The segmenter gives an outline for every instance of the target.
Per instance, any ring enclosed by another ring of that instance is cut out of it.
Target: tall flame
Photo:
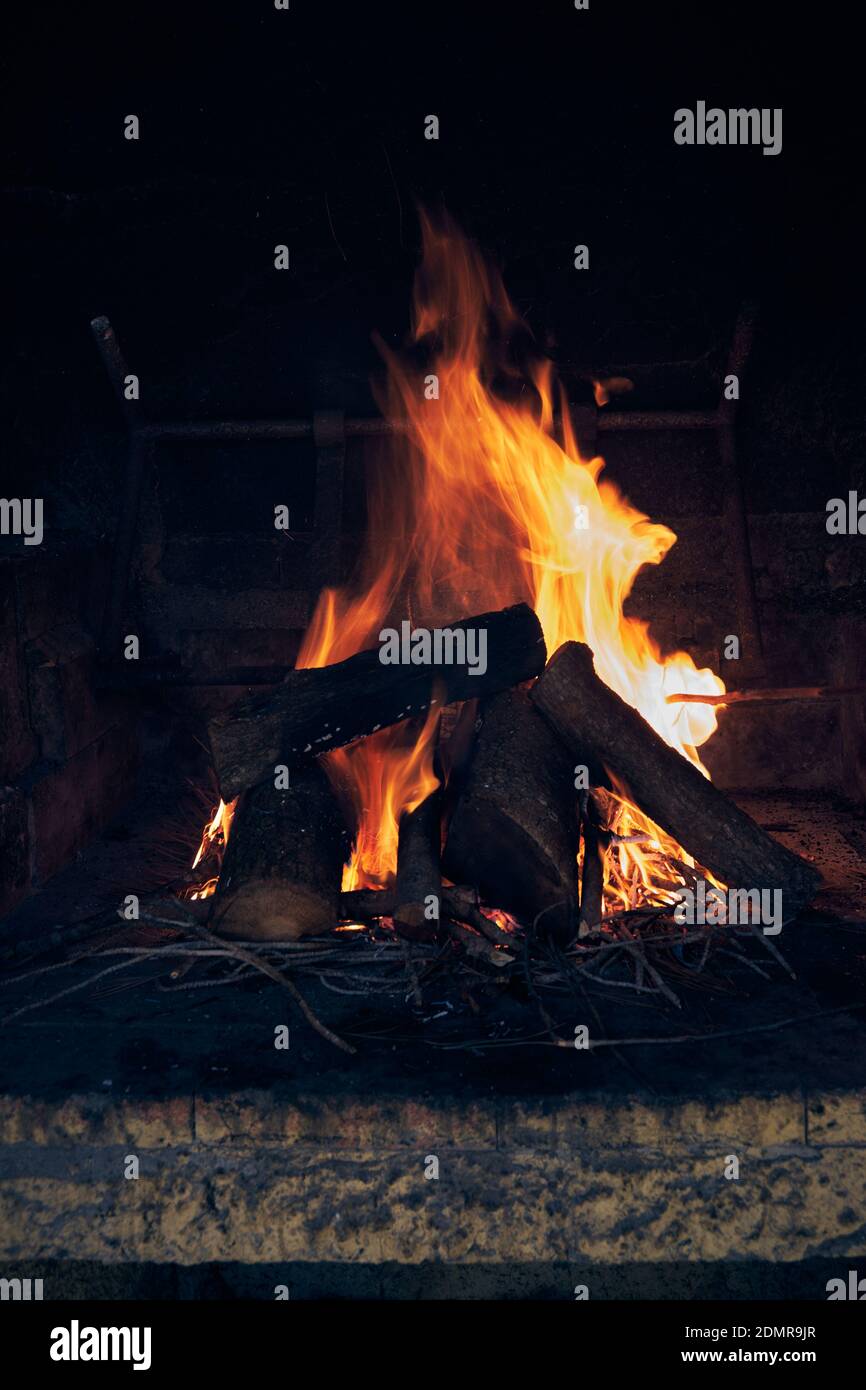
[[[702,768],[696,750],[716,729],[716,715],[708,705],[665,703],[668,692],[722,693],[722,680],[681,652],[663,655],[644,622],[624,615],[624,604],[642,566],[660,563],[677,537],[636,510],[610,481],[602,479],[603,459],[581,459],[565,400],[561,400],[560,438],[555,437],[555,389],[551,364],[543,359],[518,372],[509,348],[527,332],[510,303],[500,276],[450,221],[422,215],[423,257],[415,284],[413,350],[400,356],[380,342],[388,379],[380,403],[387,418],[408,424],[380,464],[370,470],[367,535],[354,580],[343,589],[323,591],[297,665],[311,667],[339,661],[377,642],[380,628],[406,617],[426,626],[525,600],[537,611],[550,654],[565,640],[577,639],[591,646],[599,676],[642,714],[668,743]],[[394,873],[398,819],[436,783],[432,767],[435,720],[428,720],[421,735],[407,746],[405,734],[391,728],[325,758],[331,777],[354,808],[358,836],[343,886],[382,885]],[[617,852],[635,862],[639,852],[631,845]]]

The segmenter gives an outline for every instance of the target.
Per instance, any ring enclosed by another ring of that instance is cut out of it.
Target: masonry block
[[[95,642],[80,626],[70,624],[56,628],[28,645],[26,659],[33,727],[39,741],[40,754],[44,758],[61,761],[79,752],[118,721],[119,705],[117,697],[108,692],[97,692],[94,687]]]
[[[33,761],[37,751],[36,741],[29,725],[24,674],[21,669],[15,596],[14,565],[0,563],[0,779],[12,780]]]
[[[107,822],[129,796],[137,759],[137,742],[135,731],[125,726],[118,726],[109,730],[62,765],[48,770],[34,785],[31,792],[36,876],[40,884],[67,864]]]
[[[31,880],[30,861],[30,839],[26,798],[19,789],[12,787],[0,787],[0,916],[5,915],[29,892]]]
[[[67,542],[50,550],[41,547],[38,554],[25,556],[18,566],[17,575],[20,637],[25,641],[35,640],[61,624],[86,622],[89,626],[97,620],[104,586],[105,554],[99,548]]]

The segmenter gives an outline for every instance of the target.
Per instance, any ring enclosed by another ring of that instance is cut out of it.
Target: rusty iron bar
[[[701,704],[719,707],[736,704],[778,702],[787,702],[841,698],[849,696],[866,694],[866,683],[845,686],[818,686],[762,688],[756,687],[710,695],[689,693],[676,693],[666,696],[666,703],[673,704],[680,703]]]
[[[713,430],[718,428],[719,420],[717,411],[684,410],[680,411],[626,411],[608,412],[603,408],[598,412],[596,429],[602,433],[615,432],[648,431]]]
[[[130,374],[113,328],[107,317],[99,316],[91,321],[91,331],[114,393],[121,407],[128,426],[132,429],[136,429],[144,423],[139,401],[127,399],[125,388],[126,379]]]
[[[143,439],[163,443],[167,442],[281,440],[314,439],[314,420],[297,419],[267,420],[167,421],[148,423],[138,431]],[[715,430],[719,428],[719,415],[717,411],[603,412],[597,414],[596,429],[602,433],[644,431]],[[382,418],[349,417],[344,420],[345,437],[368,437],[406,433],[412,428],[407,420],[386,420]]]
[[[171,665],[161,666],[143,666],[137,662],[114,662],[101,665],[96,672],[96,684],[98,688],[119,690],[144,688],[152,686],[162,688],[226,687],[235,686],[240,687],[279,684],[292,670],[292,666],[233,667],[215,675],[196,674]]]

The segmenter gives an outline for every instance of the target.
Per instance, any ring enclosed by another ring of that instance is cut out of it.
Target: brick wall
[[[10,550],[0,556],[0,916],[8,912],[78,854],[126,800],[139,753],[133,702],[127,697],[96,690],[94,678],[96,620],[100,611],[106,572],[106,549],[104,545],[46,540],[42,547]]]

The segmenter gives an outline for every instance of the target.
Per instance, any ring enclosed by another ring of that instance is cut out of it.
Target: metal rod
[[[713,430],[718,428],[719,416],[717,411],[700,411],[694,410],[672,411],[626,411],[608,412],[602,408],[597,416],[597,430],[602,433],[613,432],[646,431]]]
[[[293,668],[289,666],[247,666],[230,668],[216,675],[204,675],[190,672],[173,667],[143,667],[138,663],[123,663],[102,666],[96,673],[96,684],[98,688],[123,689],[136,689],[149,686],[162,687],[217,687],[271,685],[282,682]]]
[[[314,437],[312,421],[294,420],[215,420],[199,422],[158,422],[143,426],[140,432],[143,438],[160,443],[198,441],[245,441],[259,439],[303,440]]]
[[[113,390],[130,428],[135,429],[142,421],[141,410],[138,401],[128,399],[126,392],[126,379],[130,374],[126,361],[122,353],[113,328],[107,317],[99,316],[91,321],[90,327],[98,350]]]
[[[328,415],[309,419],[175,421],[147,422],[137,401],[126,398],[126,379],[130,374],[109,318],[100,316],[91,320],[91,329],[113,391],[121,407],[130,433],[124,490],[119,512],[101,639],[104,657],[117,655],[130,578],[143,485],[153,444],[168,442],[278,440],[313,440],[318,443],[320,458],[317,521],[322,525],[328,515],[319,554],[320,578],[335,576],[339,553],[331,516],[336,496],[342,493],[342,459],[338,457],[340,439],[327,439]],[[637,431],[718,429],[722,439],[732,434],[729,416],[720,411],[596,412],[596,429],[602,433]],[[177,672],[125,674],[121,679],[125,685],[246,684],[271,683],[243,667],[244,677],[238,681],[230,680],[231,672],[219,677],[193,679]],[[408,419],[356,418],[341,420],[340,438],[392,435],[410,430]],[[748,533],[745,529],[745,547],[748,552]],[[740,531],[747,526],[743,515]]]
[[[150,423],[141,427],[139,432],[143,438],[160,442],[240,440],[311,439],[315,436],[313,421],[300,419],[257,420],[166,421]],[[596,428],[599,432],[608,433],[643,431],[714,430],[719,427],[719,415],[717,411],[602,412],[598,412]],[[369,437],[410,432],[410,422],[404,419],[362,418],[354,417],[343,421],[346,437]]]
[[[666,698],[667,703],[684,703],[717,706],[739,703],[759,703],[840,698],[845,696],[866,694],[866,683],[846,686],[818,686],[808,687],[751,688],[710,695],[686,693],[669,694]]]

